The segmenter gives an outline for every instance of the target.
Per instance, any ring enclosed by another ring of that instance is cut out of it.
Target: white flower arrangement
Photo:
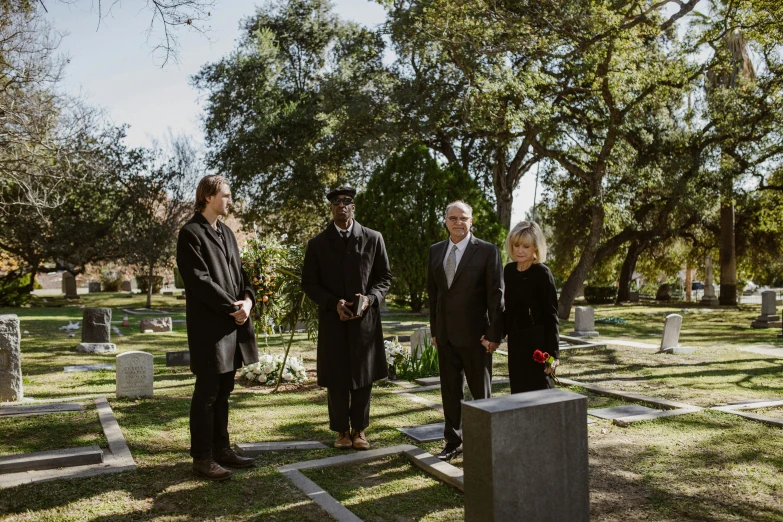
[[[384,341],[384,345],[387,364],[392,365],[400,363],[404,358],[405,354],[401,345],[396,339],[396,336],[394,341],[386,340]]]
[[[266,354],[262,354],[259,358],[259,362],[245,366],[238,370],[241,378],[263,384],[272,385],[276,383],[283,361],[283,354],[274,355]],[[286,361],[286,366],[282,374],[282,382],[289,383],[299,383],[308,381],[305,367],[299,358],[291,356]]]

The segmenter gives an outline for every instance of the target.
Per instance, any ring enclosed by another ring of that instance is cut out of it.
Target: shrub
[[[148,282],[148,276],[144,275],[145,276],[136,276],[137,285],[142,294],[147,293],[149,287]],[[153,280],[152,293],[155,294],[159,293],[162,287],[163,283],[163,277],[158,275],[159,276],[153,276]]]
[[[0,306],[17,307],[24,305],[30,300],[30,294],[26,291],[30,281],[30,273],[20,277],[12,273],[5,277],[0,279]]]
[[[614,302],[617,294],[617,288],[612,286],[597,286],[587,285],[584,290],[584,297],[587,302],[591,304],[605,304]]]
[[[173,270],[174,276],[174,284],[175,288],[179,289],[183,289],[185,288],[183,279],[182,278],[179,269],[175,266]]]
[[[120,292],[123,278],[121,271],[111,268],[102,268],[100,271],[100,281],[104,292]]]
[[[437,349],[430,341],[425,341],[424,348],[420,351],[420,355],[418,358],[414,355],[408,353],[401,358],[395,358],[395,366],[398,378],[412,381],[418,378],[435,376],[439,375],[439,363]]]

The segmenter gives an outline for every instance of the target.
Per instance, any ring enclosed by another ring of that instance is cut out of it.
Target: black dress
[[[504,269],[505,293],[505,327],[508,338],[508,359],[511,394],[554,387],[553,381],[544,373],[545,365],[534,361],[533,354],[536,349],[547,352],[557,360],[559,356],[559,319],[557,313],[557,295],[554,280],[550,270],[543,264],[534,264],[524,271],[518,271],[516,261],[506,265]]]

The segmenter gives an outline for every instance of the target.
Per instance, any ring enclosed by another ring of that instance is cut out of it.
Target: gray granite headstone
[[[132,286],[131,281],[127,280],[123,280],[120,287],[121,291],[128,292],[132,291]]]
[[[146,352],[136,351],[129,351],[117,355],[116,360],[116,395],[119,399],[121,397],[136,398],[153,396],[153,372],[154,368],[153,359],[153,355]]]
[[[101,292],[101,283],[99,282],[89,282],[88,285],[88,292],[91,293],[97,293]]]
[[[429,424],[403,428],[396,428],[401,432],[420,442],[427,442],[441,440],[444,438],[445,422],[441,422],[439,423]]]
[[[600,418],[610,420],[629,416],[653,413],[661,411],[640,405],[633,404],[614,407],[588,410],[587,414]]]
[[[762,328],[779,327],[781,319],[776,310],[776,303],[777,295],[775,291],[765,291],[761,293],[762,301],[762,306],[761,315],[756,318],[750,325],[754,328]]]
[[[172,321],[171,317],[154,317],[152,318],[144,318],[140,320],[140,332],[143,333],[148,330],[152,330],[154,332],[172,332]]]
[[[184,351],[166,352],[166,367],[179,366],[190,366],[190,352],[186,350]]]
[[[664,330],[660,350],[662,352],[671,351],[675,348],[679,347],[679,337],[683,319],[681,315],[675,314],[670,314],[665,318]]]
[[[465,522],[553,521],[588,522],[590,518],[588,476],[587,397],[561,389],[548,389],[463,403],[464,491]]]
[[[629,294],[629,301],[632,302],[639,302],[640,299],[638,291],[630,291]]]
[[[19,318],[15,315],[0,315],[0,402],[17,401],[23,399],[23,394],[20,345],[21,337]]]
[[[594,309],[590,307],[576,307],[575,314],[575,319],[574,330],[569,335],[573,337],[586,337],[600,335],[595,329],[594,314]]]
[[[63,290],[66,298],[73,299],[79,298],[77,292],[76,279],[71,273],[67,271],[63,273]]]
[[[83,313],[82,332],[81,342],[92,343],[107,343],[111,341],[111,324],[112,310],[109,308],[85,308]]]

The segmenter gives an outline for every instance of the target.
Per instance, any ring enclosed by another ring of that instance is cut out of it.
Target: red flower
[[[533,353],[533,359],[535,362],[543,364],[546,360],[548,358],[548,354],[544,353],[539,350],[535,350]]]

